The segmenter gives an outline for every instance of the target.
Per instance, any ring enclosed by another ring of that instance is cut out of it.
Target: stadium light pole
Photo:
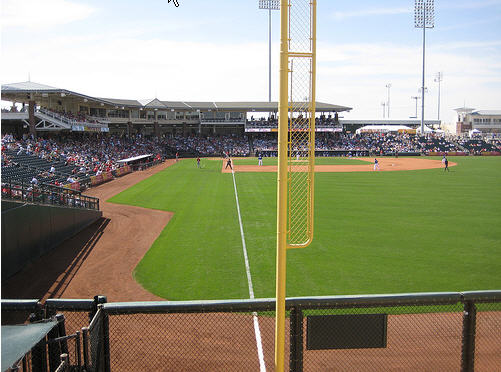
[[[387,90],[388,88],[387,102],[388,118],[390,118],[390,89],[392,85],[393,84],[390,83],[386,84],[386,86]]]
[[[271,37],[272,33],[271,28],[271,11],[274,10],[280,10],[280,0],[259,0],[259,9],[268,9],[269,17],[269,102],[271,102]]]
[[[436,82],[438,82],[438,105],[437,112],[438,112],[437,116],[437,120],[440,121],[440,102],[441,82],[443,79],[443,74],[442,72],[438,72],[434,80]]]
[[[386,104],[386,102],[381,102],[381,106],[383,107],[383,119],[385,118]]]
[[[422,102],[421,129],[421,133],[424,133],[424,118],[425,84],[425,32],[426,28],[434,28],[434,0],[415,0],[415,5],[414,20],[415,28],[423,28],[423,46],[422,79],[421,98]]]
[[[416,96],[410,96],[412,97],[410,98],[415,100],[415,114],[414,118],[416,118],[417,120],[418,115],[417,117],[417,112],[418,108],[417,101],[422,97]]]

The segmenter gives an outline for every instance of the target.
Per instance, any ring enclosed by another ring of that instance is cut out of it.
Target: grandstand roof
[[[3,94],[3,91],[12,92],[34,92],[61,91],[61,89],[50,86],[37,83],[29,81],[25,82],[15,83],[3,85],[2,84],[1,89]]]
[[[471,115],[475,115],[492,116],[501,116],[501,110],[479,110],[471,113]]]
[[[37,100],[50,94],[58,94],[61,98],[67,96],[80,98],[85,101],[93,101],[101,104],[122,108],[147,108],[163,110],[167,110],[172,109],[209,111],[207,110],[234,111],[239,110],[249,112],[278,112],[278,102],[257,101],[239,101],[235,102],[229,101],[210,102],[196,101],[162,101],[157,98],[141,100],[109,98],[94,97],[68,90],[32,82],[24,82],[1,85],[1,91],[2,99],[14,102],[26,102],[32,99]],[[349,111],[353,108],[321,102],[316,102],[316,112],[336,112]]]
[[[136,100],[123,99],[105,98],[96,98],[96,99],[101,101],[110,103],[111,104],[119,106],[136,107],[142,107],[142,106],[140,102]]]

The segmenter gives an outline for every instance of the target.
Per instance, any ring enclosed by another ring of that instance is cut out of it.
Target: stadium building
[[[145,136],[180,135],[241,135],[245,133],[276,131],[276,120],[278,108],[278,102],[203,102],[181,101],[163,101],[156,98],[143,100],[92,97],[84,94],[32,82],[1,85],[1,100],[12,102],[12,109],[2,112],[2,130],[18,134],[28,131],[34,135],[37,131],[105,132],[123,135],[141,134]],[[339,112],[352,110],[351,108],[327,103],[316,102],[316,110],[321,120],[317,120],[317,132],[341,132],[342,128],[337,118]],[[18,111],[15,104],[22,104],[22,109]]]
[[[476,110],[473,108],[459,108],[454,110],[458,113],[458,119],[456,125],[456,134],[460,136],[473,131],[480,134],[481,133],[486,134],[501,133],[501,110]]]

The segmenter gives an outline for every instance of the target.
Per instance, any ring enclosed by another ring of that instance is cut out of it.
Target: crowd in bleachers
[[[87,178],[105,172],[113,171],[120,166],[119,160],[142,155],[153,154],[157,159],[171,156],[180,151],[185,156],[220,156],[227,153],[233,156],[248,156],[253,152],[277,152],[277,133],[254,133],[252,137],[232,135],[228,136],[170,136],[147,138],[140,135],[125,137],[103,134],[60,134],[36,137],[25,135],[19,139],[10,134],[4,134],[1,140],[2,163],[2,176],[14,175],[19,164],[27,165],[21,173],[25,180],[35,178],[43,182],[62,184]],[[316,151],[341,151],[356,154],[368,153],[377,154],[446,152],[465,151],[475,155],[486,151],[501,151],[501,139],[493,138],[488,142],[478,138],[462,138],[431,134],[423,136],[404,133],[366,133],[362,134],[318,133],[316,137]]]
[[[9,175],[13,169],[8,167],[15,167],[21,164],[28,167],[21,172],[24,179],[35,176],[48,183],[61,184],[77,181],[83,178],[114,170],[121,165],[118,160],[140,155],[150,154],[162,157],[165,146],[154,140],[139,139],[132,137],[128,139],[113,136],[84,136],[62,135],[56,137],[39,137],[35,139],[26,135],[21,139],[14,139],[13,135],[7,134],[2,137],[2,172],[4,176]]]
[[[467,149],[471,153],[478,154],[484,152],[499,151],[500,147],[495,145],[497,143],[489,143],[481,139],[477,138],[463,138],[458,141],[460,145]]]
[[[268,118],[262,117],[258,119],[252,116],[250,120],[247,120],[246,125],[247,127],[260,128],[260,127],[265,128],[278,128],[278,119],[272,115]],[[334,117],[330,115],[327,116],[323,115],[315,119],[315,125],[318,127],[334,127],[339,125],[338,115],[336,114]]]
[[[64,118],[70,121],[80,122],[93,123],[97,123],[96,119],[91,118],[83,112],[74,113],[65,111],[66,110],[56,110],[45,108],[41,110],[46,113],[61,119],[62,118]]]
[[[172,149],[179,151],[191,153],[194,155],[211,155],[220,156],[223,154],[229,153],[235,156],[247,156],[250,152],[249,141],[247,136],[240,137],[234,136],[211,136],[207,137],[193,136],[178,136],[166,137],[160,141],[164,143]]]
[[[317,134],[315,140],[315,147],[317,151],[350,151],[355,152],[360,151],[381,154],[404,153],[420,153],[424,151],[457,151],[454,145],[442,138],[436,138],[422,137],[404,133],[392,134],[394,133],[366,133],[361,135],[340,134],[336,135],[324,134]],[[273,137],[267,136],[260,139],[253,140],[255,150],[260,151],[273,151],[277,150],[277,140]],[[436,145],[425,147],[430,143],[434,143]]]
[[[455,139],[447,140],[443,135],[437,135],[429,134],[425,136],[417,136],[421,147],[424,152],[447,152],[460,151],[457,145],[453,144]]]

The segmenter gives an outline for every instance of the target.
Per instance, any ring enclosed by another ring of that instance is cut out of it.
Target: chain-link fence
[[[289,371],[388,371],[392,370],[433,371],[501,371],[501,291],[480,292],[293,298],[286,301],[287,316],[286,363]],[[68,365],[74,370],[99,371],[127,371],[148,370],[179,371],[271,371],[274,367],[274,343],[275,299],[258,300],[174,302],[107,303],[97,298],[93,300],[56,300],[45,303],[45,312],[50,315],[55,309],[66,314],[77,314],[76,310],[79,306],[83,310],[79,316],[83,326],[89,323],[89,315],[93,315],[90,325],[82,330],[82,350],[77,349],[77,337],[65,336],[66,345],[56,351],[68,354]],[[53,354],[54,363],[50,364],[51,350],[46,353],[48,370],[53,370],[60,364],[60,355]],[[2,315],[16,307],[2,302]],[[20,311],[36,305],[35,301],[17,306]],[[42,365],[37,358],[26,358],[26,364]]]

